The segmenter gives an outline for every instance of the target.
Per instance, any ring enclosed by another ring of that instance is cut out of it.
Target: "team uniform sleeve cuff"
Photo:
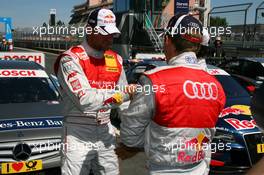
[[[123,102],[129,101],[130,99],[130,97],[128,93],[126,93],[122,92],[123,100]]]

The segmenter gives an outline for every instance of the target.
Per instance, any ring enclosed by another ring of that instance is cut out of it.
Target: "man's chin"
[[[113,45],[109,45],[111,46],[105,47],[104,51],[109,50],[111,50],[113,47]]]

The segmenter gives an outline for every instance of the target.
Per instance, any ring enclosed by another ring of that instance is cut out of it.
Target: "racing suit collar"
[[[195,53],[193,52],[185,52],[181,54],[174,57],[169,60],[168,65],[179,66],[183,66],[196,68],[206,70],[207,68],[205,60],[198,60]]]
[[[101,59],[105,58],[104,57],[104,53],[103,51],[99,51],[95,49],[88,45],[87,40],[84,40],[82,44],[82,45],[85,49],[86,53],[90,56],[94,58]]]
[[[185,52],[183,53],[182,53],[170,59],[168,63],[170,65],[177,65],[181,64],[179,65],[186,64],[197,64],[198,62],[196,55],[194,52]]]

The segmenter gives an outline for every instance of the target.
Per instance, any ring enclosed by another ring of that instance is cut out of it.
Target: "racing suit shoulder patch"
[[[81,60],[85,60],[89,59],[89,57],[86,52],[84,48],[80,45],[79,46],[75,46],[70,49],[70,52],[74,54]]]
[[[76,54],[76,53],[80,53],[85,52],[84,48],[83,48],[80,46],[75,46],[71,48],[70,51]]]
[[[68,51],[65,52],[58,56],[54,64],[53,68],[56,75],[57,75],[59,68],[60,64],[62,64],[70,61],[74,58],[75,59],[77,58],[73,57],[72,59],[72,55],[70,55],[66,52]]]

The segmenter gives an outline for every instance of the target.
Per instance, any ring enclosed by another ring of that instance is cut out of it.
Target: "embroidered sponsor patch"
[[[111,72],[118,72],[118,68],[116,67],[106,67],[106,71]]]
[[[77,54],[80,60],[85,60],[89,59],[89,58],[85,52],[81,52],[83,53],[76,53],[76,56]]]
[[[70,83],[72,87],[73,90],[75,91],[81,89],[82,87],[79,80],[77,79],[70,82]]]
[[[78,98],[81,99],[86,93],[82,90],[78,92]]]
[[[185,56],[185,59],[186,63],[192,64],[196,64],[197,62],[196,58],[191,56]]]
[[[70,79],[75,77],[77,74],[77,72],[73,72],[69,74],[67,78],[67,80],[71,80]]]
[[[63,72],[71,72],[74,68],[73,63],[72,65],[72,61],[68,61],[66,62],[65,62],[62,64]]]
[[[194,153],[190,155],[185,152],[187,151],[179,151],[177,154],[178,163],[179,162],[186,163],[190,163],[199,162],[205,158],[204,146],[206,146],[210,141],[210,139],[203,133],[199,133],[197,136],[189,140],[185,141],[185,144],[184,144],[180,147],[184,150],[190,150],[195,151]]]
[[[105,59],[106,67],[117,67],[117,63],[116,60],[113,55],[109,55],[105,54],[104,57],[105,55]]]

